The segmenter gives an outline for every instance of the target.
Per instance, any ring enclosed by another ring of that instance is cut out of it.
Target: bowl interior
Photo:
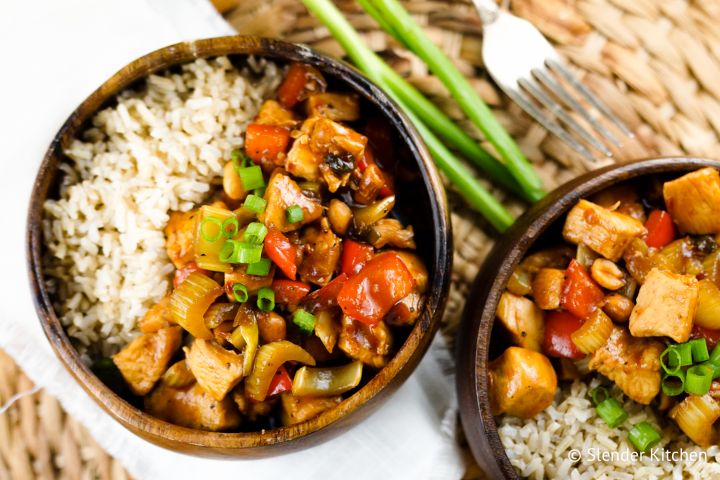
[[[303,46],[253,37],[238,36],[204,40],[170,46],[143,57],[123,68],[96,91],[70,116],[53,141],[38,172],[28,216],[28,257],[30,278],[39,317],[47,336],[61,360],[88,393],[109,413],[132,431],[160,445],[177,450],[206,455],[247,455],[260,456],[292,450],[328,438],[369,413],[379,400],[398,387],[419,362],[437,328],[447,295],[451,257],[451,234],[444,191],[426,149],[413,128],[390,100],[363,76],[344,63],[331,59]],[[404,332],[402,342],[392,360],[360,389],[336,407],[308,421],[292,426],[245,433],[214,433],[189,429],[164,422],[149,416],[112,392],[84,365],[58,320],[46,288],[42,269],[43,247],[41,227],[43,201],[57,196],[57,186],[61,180],[58,165],[64,160],[63,147],[79,134],[97,111],[113,104],[115,95],[126,88],[133,88],[150,73],[172,68],[200,57],[212,57],[227,54],[233,63],[241,66],[250,55],[265,57],[280,64],[296,61],[308,63],[319,69],[329,81],[331,90],[354,91],[361,96],[362,119],[379,118],[385,122],[397,164],[397,217],[414,226],[419,253],[427,264],[431,281],[426,309],[413,328]]]
[[[562,241],[561,231],[565,214],[580,200],[613,186],[627,182],[643,191],[653,182],[675,177],[687,172],[708,166],[720,168],[720,161],[687,157],[671,157],[643,160],[627,164],[610,166],[584,175],[559,187],[525,213],[494,247],[477,278],[463,315],[464,341],[459,343],[457,385],[463,426],[475,458],[491,478],[517,479],[518,476],[506,454],[499,437],[496,423],[489,405],[487,374],[489,361],[500,354],[506,346],[502,332],[493,329],[498,301],[515,267],[528,253]]]

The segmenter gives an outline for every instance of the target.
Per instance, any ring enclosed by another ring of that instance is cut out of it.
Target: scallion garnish
[[[238,233],[239,229],[239,220],[235,217],[229,217],[223,221],[222,226],[222,233],[225,238],[230,239],[234,237]]]
[[[263,213],[267,205],[267,201],[260,196],[253,194],[251,194],[246,197],[243,207],[258,214]]]
[[[710,358],[705,337],[704,338],[693,339],[686,343],[691,347],[693,363],[697,363],[704,362]]]
[[[618,426],[628,418],[627,412],[623,409],[621,404],[614,398],[606,398],[595,407],[598,415],[609,427],[614,428]]]
[[[209,216],[202,219],[200,226],[200,234],[203,240],[208,242],[213,243],[220,239],[223,235],[223,228],[222,230],[223,222],[218,218],[213,216]]]
[[[267,287],[263,287],[259,289],[257,296],[257,306],[261,311],[268,312],[272,311],[275,307],[275,293],[271,288]]]
[[[237,256],[232,263],[237,263],[250,264],[258,262],[261,260],[262,249],[263,247],[262,245],[250,244],[245,242],[241,242],[238,249]]]
[[[643,421],[635,425],[629,433],[629,441],[640,451],[645,452],[656,444],[661,440],[661,435],[652,425],[645,421]]]
[[[668,366],[672,369],[685,366],[692,365],[692,347],[687,343],[672,345],[668,347],[676,351],[679,355],[679,357],[675,356],[675,357],[672,356],[668,357]],[[679,358],[679,363],[673,363],[678,360]]]
[[[668,396],[676,396],[681,394],[685,389],[685,372],[678,369],[678,371],[674,373],[669,373],[664,376],[661,384],[663,393]]]
[[[271,266],[271,261],[266,258],[261,258],[261,260],[257,262],[248,264],[246,272],[249,275],[262,276],[266,276],[269,274]]]
[[[685,391],[690,394],[701,396],[708,393],[713,379],[714,369],[710,367],[702,365],[697,365],[688,369],[686,373],[685,384]]]
[[[593,404],[596,406],[609,397],[609,393],[607,389],[603,386],[599,386],[595,388],[590,392]]]
[[[246,286],[240,283],[236,283],[232,285],[232,290],[233,298],[239,303],[244,303],[248,301],[249,295],[248,290]]]
[[[708,361],[714,364],[719,365],[720,365],[720,343],[718,343],[714,348],[710,354],[709,359]]]
[[[674,344],[665,349],[662,353],[660,357],[660,364],[662,369],[667,375],[672,375],[676,374],[681,371],[681,358],[680,353],[676,350]]]
[[[295,223],[300,222],[304,220],[304,213],[302,209],[299,205],[293,205],[288,207],[285,212],[288,223]]]
[[[231,240],[229,239],[225,241],[218,254],[218,257],[221,262],[226,263],[238,263],[237,260],[238,251],[240,247],[240,242],[236,240]]]
[[[243,238],[244,241],[251,244],[262,244],[266,235],[267,235],[268,231],[267,227],[263,223],[257,222],[251,222],[246,228]]]
[[[265,183],[260,165],[239,168],[237,172],[241,180],[243,187],[246,191],[264,187]]]
[[[312,314],[301,308],[298,308],[293,315],[293,323],[299,327],[302,332],[309,335],[313,333],[315,326],[316,321],[316,317]]]

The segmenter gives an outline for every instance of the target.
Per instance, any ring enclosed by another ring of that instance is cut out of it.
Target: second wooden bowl
[[[151,442],[173,450],[207,456],[265,456],[290,451],[328,439],[360,421],[382,403],[412,372],[426,351],[439,325],[449,286],[449,272],[452,261],[451,232],[444,189],[427,149],[409,121],[386,95],[352,67],[300,45],[254,37],[234,36],[176,44],[154,52],[127,65],[89,96],[70,116],[55,137],[42,163],[35,182],[27,223],[28,268],[37,311],[44,330],[58,357],[83,388],[105,411],[130,430]],[[81,131],[94,114],[112,103],[117,94],[153,73],[201,58],[222,56],[241,61],[251,55],[270,59],[279,63],[304,62],[316,67],[330,80],[344,89],[356,92],[371,111],[383,117],[390,123],[400,162],[413,174],[398,183],[396,208],[401,216],[415,227],[420,253],[427,263],[430,276],[429,294],[424,311],[391,361],[360,389],[337,406],[308,421],[292,426],[257,432],[229,433],[206,432],[177,426],[157,419],[134,407],[101,382],[82,361],[58,319],[46,286],[42,262],[44,252],[42,229],[43,203],[54,195],[61,175],[58,167],[64,159],[62,152]]]
[[[504,450],[490,406],[488,395],[488,365],[493,353],[501,350],[491,343],[497,305],[513,270],[529,251],[550,232],[561,229],[565,215],[578,201],[619,183],[675,173],[679,175],[690,171],[709,166],[720,169],[720,161],[686,157],[673,157],[644,160],[632,163],[616,165],[590,172],[556,189],[525,213],[497,243],[489,255],[476,280],[464,311],[462,328],[463,336],[458,346],[458,357],[457,387],[462,422],[465,433],[474,456],[489,478],[519,479],[517,474]]]

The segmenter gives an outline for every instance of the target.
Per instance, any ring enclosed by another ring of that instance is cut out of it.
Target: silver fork
[[[560,78],[598,111],[608,119],[624,134],[632,138],[633,134],[616,115],[571,73],[553,47],[532,24],[499,8],[494,0],[473,0],[483,24],[483,61],[490,75],[505,93],[540,124],[563,141],[584,158],[591,168],[607,162],[613,155],[609,148],[571,116],[564,108],[574,111],[587,122],[599,136],[620,148],[621,141],[594,117],[559,80]],[[589,147],[597,151],[606,157],[604,162],[598,160]],[[547,108],[551,115],[546,114],[540,106]],[[555,118],[568,128],[564,128]]]

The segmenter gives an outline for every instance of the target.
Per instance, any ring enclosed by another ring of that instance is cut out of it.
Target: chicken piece
[[[392,339],[390,331],[385,322],[381,321],[377,325],[371,326],[352,319],[344,315],[341,322],[341,329],[337,346],[350,357],[355,360],[359,360],[368,365],[378,368],[385,366],[389,359],[389,355],[392,343]]]
[[[720,204],[720,173],[714,168],[708,167],[687,174],[677,179],[665,183],[663,187],[663,194],[669,213],[682,232],[696,234],[720,234],[720,216],[717,211]]]
[[[645,234],[647,230],[639,221],[627,215],[609,210],[586,200],[580,200],[576,206],[568,213],[563,230],[563,235],[565,239],[576,244],[584,244],[607,259],[617,261],[622,255],[624,250],[632,240]]]
[[[196,339],[190,347],[184,347],[188,366],[200,385],[214,398],[220,402],[227,394],[243,377],[243,355],[232,352],[223,348],[213,341]]]
[[[335,121],[345,121],[350,122],[358,120],[360,115],[359,100],[357,94],[343,94],[324,92],[309,95],[306,102],[306,110],[308,117],[319,116]]]
[[[542,310],[531,300],[524,297],[518,296],[506,291],[501,296],[496,313],[499,320],[511,335],[513,343],[524,348],[535,351],[540,352],[544,337],[544,322]]]
[[[615,382],[620,389],[630,398],[644,405],[648,405],[660,390],[661,375],[659,358],[664,349],[663,343],[657,340],[637,338],[633,337],[625,328],[614,326],[611,334],[604,346],[592,353],[588,366],[591,370],[595,370]]]
[[[680,344],[688,340],[692,329],[698,297],[698,281],[693,275],[681,275],[653,268],[649,273],[640,289],[635,306],[632,311],[629,321],[630,332],[637,337],[668,336]]]
[[[340,154],[344,152],[350,153],[356,161],[362,157],[367,143],[367,138],[348,127],[326,118],[320,117],[313,117],[305,121],[302,129],[309,132],[309,144],[312,151],[324,156],[327,153]]]
[[[318,227],[310,226],[305,229],[303,233],[303,239],[305,254],[302,262],[299,267],[298,272],[302,281],[315,284],[321,286],[327,285],[332,278],[335,272],[337,264],[340,258],[342,247],[342,242],[340,238],[336,236],[330,227],[327,218],[323,216]]]
[[[166,370],[170,360],[181,344],[182,338],[182,328],[177,326],[160,329],[156,332],[143,334],[135,339],[113,357],[113,361],[121,373],[133,393],[140,396],[147,394]]]
[[[417,291],[424,294],[427,290],[428,284],[428,272],[426,266],[420,257],[413,253],[401,250],[390,250],[399,256],[412,275]]]
[[[194,242],[197,211],[193,210],[188,212],[171,212],[169,220],[164,230],[166,241],[166,251],[168,256],[176,268],[180,269],[194,259]]]
[[[389,325],[396,326],[412,326],[422,313],[424,305],[424,296],[417,291],[414,291],[396,303],[386,315],[385,320]]]
[[[416,245],[414,239],[414,232],[412,226],[403,227],[402,223],[398,219],[385,218],[379,220],[372,225],[369,229],[367,236],[368,241],[376,248],[381,248],[387,245],[393,246],[397,248],[415,249]]]
[[[354,193],[353,197],[356,202],[363,205],[367,205],[373,202],[386,184],[386,179],[381,169],[377,165],[373,164],[365,168],[360,177],[357,189]]]
[[[301,226],[312,222],[321,217],[323,210],[321,203],[304,195],[297,183],[279,169],[271,175],[264,198],[267,202],[266,210],[257,217],[269,228],[276,228],[282,232],[288,232],[297,229]],[[302,208],[304,217],[302,221],[295,223],[287,223],[286,209],[294,204]]]
[[[241,264],[234,267],[232,272],[226,273],[224,275],[224,288],[230,301],[235,301],[232,291],[232,286],[236,283],[240,283],[246,287],[250,295],[254,294],[263,287],[270,287],[274,276],[275,266],[276,265],[272,264],[269,274],[265,276],[249,275],[247,272],[247,264]]]
[[[563,287],[565,280],[565,271],[560,269],[552,268],[542,268],[537,273],[532,281],[532,295],[538,307],[544,310],[551,310],[558,309],[560,305]]]
[[[236,428],[241,424],[241,417],[231,398],[228,397],[221,401],[215,399],[197,383],[193,383],[189,388],[177,389],[163,383],[145,398],[145,408],[149,414],[162,420],[185,427],[213,431],[224,431]]]
[[[489,364],[489,383],[491,407],[494,415],[506,414],[526,419],[531,418],[552,404],[557,388],[557,378],[554,368],[546,356],[537,352],[519,347],[508,347],[502,355]]]
[[[277,126],[291,128],[295,127],[299,122],[294,112],[283,107],[280,103],[273,99],[269,99],[264,102],[261,107],[254,122],[256,124]]]
[[[321,413],[334,407],[342,402],[342,396],[324,397],[297,397],[289,393],[283,393],[281,396],[282,407],[283,411],[282,416],[283,425],[287,426],[297,424],[312,419]]]
[[[644,224],[646,221],[645,209],[639,197],[637,189],[629,185],[623,185],[612,186],[593,196],[590,201],[603,207],[632,217]]]
[[[257,402],[249,399],[244,393],[235,391],[232,396],[233,400],[237,406],[241,414],[250,421],[254,422],[271,414],[277,402],[277,397],[270,397],[261,402]]]
[[[306,179],[306,180],[315,181],[319,179],[321,175],[320,166],[323,161],[323,157],[321,153],[314,152],[309,148],[309,135],[300,135],[293,143],[287,155],[285,166],[286,170],[294,176]]]
[[[138,322],[138,326],[141,332],[146,333],[152,333],[169,326],[174,323],[169,307],[170,297],[169,295],[160,300],[160,301],[148,310],[142,319]]]
[[[323,162],[319,164],[319,171],[329,190],[332,193],[336,192],[339,188],[347,185],[355,168],[355,160],[351,153],[345,152],[338,154],[327,152],[323,158]]]

